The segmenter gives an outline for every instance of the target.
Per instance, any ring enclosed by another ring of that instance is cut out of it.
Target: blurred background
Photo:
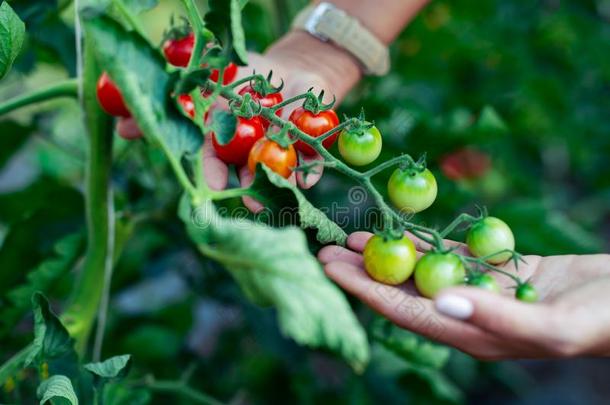
[[[610,0],[559,1],[465,0],[456,2],[433,1],[392,46],[392,72],[384,78],[366,78],[341,105],[339,112],[355,116],[363,106],[369,119],[375,120],[384,137],[383,160],[404,151],[416,157],[427,152],[428,164],[439,180],[439,196],[434,206],[416,219],[430,226],[447,224],[459,212],[475,212],[475,205],[483,205],[513,228],[520,253],[552,254],[608,252],[610,248],[610,12]],[[128,239],[115,271],[105,356],[131,352],[135,358],[134,373],[174,378],[190,366],[195,370],[192,384],[218,398],[237,403],[481,403],[556,404],[609,403],[609,359],[484,363],[389,326],[356,301],[353,306],[370,332],[374,359],[364,375],[357,375],[332,355],[300,348],[280,335],[272,312],[249,304],[225,271],[198,256],[175,216],[178,189],[161,154],[138,143],[128,145],[117,138],[114,177],[116,206],[128,225],[118,230]],[[24,309],[5,309],[11,291],[24,282],[29,271],[44,264],[59,240],[84,237],[82,181],[86,143],[80,108],[73,100],[59,100],[17,111],[0,122],[0,361],[31,340],[31,322]],[[27,46],[10,75],[0,83],[0,100],[75,74],[73,9],[69,1],[9,2],[28,26]],[[250,50],[262,51],[289,28],[290,21],[306,0],[251,0],[243,18]],[[316,206],[355,206],[347,197],[353,184],[329,172],[308,194]],[[178,1],[160,0],[160,6],[141,16],[154,43],[160,43],[171,14],[182,15]],[[63,301],[75,275],[66,274],[48,288],[51,299]],[[388,173],[376,179],[384,190]]]

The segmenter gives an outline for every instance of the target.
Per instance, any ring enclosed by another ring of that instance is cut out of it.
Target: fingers
[[[324,166],[322,165],[318,165],[313,169],[314,171],[305,176],[303,172],[296,172],[296,179],[298,184],[300,188],[305,189],[309,189],[319,181],[323,174]],[[300,162],[303,164],[307,164],[313,162],[319,161],[323,161],[323,158],[319,155],[311,156],[307,156],[301,153]]]
[[[322,264],[326,264],[332,262],[343,262],[357,266],[363,266],[363,260],[362,255],[342,247],[340,246],[330,245],[321,249],[318,254],[318,259]]]
[[[221,190],[226,188],[228,180],[228,168],[226,164],[216,156],[210,137],[206,136],[204,141],[203,150],[203,164],[204,176],[209,187],[213,190]]]
[[[555,341],[559,333],[557,319],[554,312],[550,306],[539,304],[524,303],[511,297],[506,297],[481,289],[470,287],[457,287],[442,291],[435,300],[435,307],[440,313],[481,329],[501,339],[511,342],[516,345],[520,344],[538,348],[542,347],[551,350],[557,345]]]
[[[248,166],[245,166],[240,169],[238,173],[240,181],[241,187],[247,187],[251,185],[255,177],[250,173]],[[242,201],[247,208],[253,213],[257,213],[261,212],[264,208],[262,204],[253,198],[248,196],[243,196]]]
[[[452,345],[462,350],[482,358],[495,358],[500,356],[499,344],[492,336],[470,325],[442,316],[436,311],[430,300],[412,294],[407,286],[398,287],[385,285],[374,281],[368,277],[363,268],[350,262],[357,261],[355,257],[349,255],[343,250],[321,252],[322,258],[326,260],[334,255],[338,255],[348,261],[332,261],[327,263],[325,267],[326,274],[344,289],[358,298],[377,312],[399,326],[423,335],[440,342]]]

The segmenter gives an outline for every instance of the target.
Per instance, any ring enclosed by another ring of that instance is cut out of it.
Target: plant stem
[[[75,341],[76,350],[83,356],[90,332],[98,310],[105,286],[104,282],[109,279],[108,273],[112,264],[112,255],[114,236],[110,222],[114,221],[112,195],[110,188],[112,157],[113,125],[112,118],[101,110],[96,98],[96,82],[101,72],[95,60],[90,41],[85,37],[83,105],[88,133],[89,149],[85,183],[86,195],[86,213],[88,236],[87,250],[82,270],[74,288],[70,302],[61,319]]]
[[[375,175],[388,168],[400,163],[399,162],[413,160],[409,155],[402,155],[393,158],[380,164],[364,173],[363,175],[370,178]]]
[[[208,395],[192,388],[180,381],[154,380],[146,383],[145,386],[153,391],[165,393],[176,394],[193,403],[209,405],[223,405],[223,403]]]
[[[457,228],[461,224],[466,222],[471,223],[479,219],[479,218],[473,216],[465,213],[462,213],[449,224],[444,230],[440,232],[440,236],[444,238],[447,236]]]
[[[468,262],[476,264],[486,268],[489,270],[496,272],[510,278],[518,284],[522,283],[519,277],[512,274],[508,272],[490,264],[481,258],[477,258],[465,256],[461,257]]]
[[[77,79],[70,79],[42,88],[41,88],[21,96],[15,97],[1,104],[0,105],[0,115],[3,115],[21,107],[60,97],[72,97],[76,98],[78,95],[78,83]]]

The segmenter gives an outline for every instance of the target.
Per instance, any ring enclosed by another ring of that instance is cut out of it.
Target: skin
[[[474,307],[472,315],[466,319],[456,319],[440,313],[435,309],[435,301],[419,296],[412,282],[394,287],[374,282],[364,271],[361,253],[371,234],[367,232],[355,232],[348,237],[347,248],[328,246],[319,251],[319,260],[324,264],[327,275],[348,292],[359,298],[373,309],[399,326],[452,346],[480,359],[489,360],[524,358],[542,358],[610,355],[610,312],[606,310],[610,303],[607,292],[610,288],[610,255],[525,256],[518,273],[521,278],[530,280],[537,290],[541,300],[537,303],[525,303],[515,299],[512,281],[499,274],[496,279],[501,288],[500,294],[469,286],[447,288],[436,297],[436,302],[444,297],[455,296],[468,300]],[[415,244],[420,255],[430,248],[427,244],[408,234]],[[455,246],[460,254],[468,254],[465,245],[447,240],[446,246]],[[512,263],[501,267],[506,271],[515,272]]]

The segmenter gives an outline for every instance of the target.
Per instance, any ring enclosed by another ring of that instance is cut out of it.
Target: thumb
[[[468,323],[497,336],[522,341],[542,341],[557,329],[553,323],[555,321],[550,307],[542,304],[526,303],[488,291],[472,287],[457,287],[444,290],[435,298],[435,306],[438,312],[449,317]]]

